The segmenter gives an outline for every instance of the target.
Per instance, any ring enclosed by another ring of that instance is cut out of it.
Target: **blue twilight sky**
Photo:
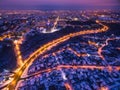
[[[120,0],[0,0],[0,6],[3,7],[12,6],[16,5],[17,7],[17,5],[22,6],[35,6],[40,5],[38,6],[43,5],[64,5],[65,7],[65,5],[69,6],[74,5],[88,7],[86,6],[90,6],[94,7],[99,6],[103,7],[103,6],[107,7],[120,6]]]

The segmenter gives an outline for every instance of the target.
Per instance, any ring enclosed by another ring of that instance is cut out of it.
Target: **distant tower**
[[[50,31],[53,25],[52,24],[49,19],[46,24],[46,27],[47,31]]]

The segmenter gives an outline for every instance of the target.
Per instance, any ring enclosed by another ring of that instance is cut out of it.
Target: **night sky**
[[[55,6],[53,5],[66,6],[83,6],[87,8],[89,6],[93,7],[94,8],[99,6],[100,7],[115,7],[115,6],[119,7],[120,5],[120,0],[0,0],[0,7],[4,7],[15,6],[30,6],[28,7],[32,6],[36,6],[40,5],[38,6],[47,5],[52,5]]]

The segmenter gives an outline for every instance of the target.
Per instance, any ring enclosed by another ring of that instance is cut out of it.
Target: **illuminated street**
[[[120,15],[119,11],[114,11],[109,10],[99,11],[95,10],[87,11],[80,11],[63,10],[59,11],[55,10],[51,11],[29,10],[0,10],[0,17],[1,17],[0,21],[4,21],[0,25],[1,30],[0,43],[0,63],[1,61],[0,68],[0,90],[119,90],[120,88],[120,32],[119,34],[120,26]],[[117,17],[118,19],[114,18]]]

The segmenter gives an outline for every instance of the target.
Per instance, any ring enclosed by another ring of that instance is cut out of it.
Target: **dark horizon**
[[[23,10],[21,9],[26,10],[31,10],[29,9],[36,10],[97,10],[110,9],[114,9],[112,10],[117,9],[117,10],[120,9],[119,5],[113,6],[109,7],[111,6],[101,6],[103,7],[99,6],[95,6],[95,7],[90,5],[86,7],[87,6],[81,5],[80,6],[78,5],[74,6],[76,5],[65,5],[67,6],[63,5],[33,5],[29,6],[19,5],[10,5],[6,6],[0,6],[0,9],[13,10]]]

